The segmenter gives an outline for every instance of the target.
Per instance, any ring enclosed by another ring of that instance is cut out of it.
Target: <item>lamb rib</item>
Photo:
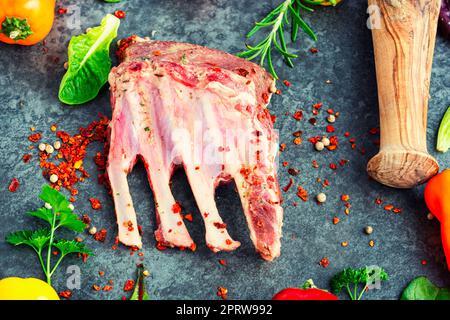
[[[170,179],[176,166],[183,166],[205,225],[207,246],[215,252],[234,250],[241,244],[231,238],[223,221],[219,215],[214,198],[215,189],[219,183],[234,180],[240,197],[252,240],[257,250],[265,260],[271,260],[279,255],[283,211],[281,205],[281,196],[276,173],[276,155],[278,151],[278,136],[273,127],[272,119],[266,107],[274,90],[274,80],[265,70],[255,64],[220,51],[192,44],[163,41],[152,41],[134,36],[121,41],[118,53],[122,61],[120,65],[112,69],[109,78],[113,114],[110,126],[110,148],[107,167],[116,211],[120,241],[126,245],[140,247],[142,243],[137,228],[136,216],[127,182],[127,178],[138,158],[143,160],[155,198],[157,227],[155,236],[158,243],[165,246],[196,249],[184,223],[180,205],[175,201],[170,188]]]

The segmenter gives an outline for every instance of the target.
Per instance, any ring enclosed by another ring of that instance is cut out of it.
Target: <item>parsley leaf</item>
[[[69,240],[62,239],[57,241],[57,242],[53,244],[61,253],[64,256],[71,253],[78,253],[83,254],[92,255],[92,251],[88,248],[86,247],[84,243],[78,242],[74,240],[69,241]]]
[[[79,219],[79,217],[72,212],[70,211],[61,211],[57,219],[58,223],[59,226],[63,226],[73,231],[80,232],[81,232],[86,228],[86,224]]]
[[[45,185],[40,193],[39,198],[49,204],[34,211],[28,212],[28,215],[41,219],[49,224],[51,228],[43,228],[35,230],[24,230],[11,233],[6,237],[6,241],[13,245],[27,245],[33,248],[37,255],[48,284],[51,284],[51,277],[65,256],[74,253],[78,253],[88,255],[92,255],[92,251],[83,244],[73,240],[64,240],[66,239],[55,240],[55,232],[60,227],[64,227],[73,231],[80,232],[84,230],[86,226],[72,210],[70,207],[70,203],[61,193],[47,185]],[[52,263],[52,248],[57,248],[60,252],[60,256],[56,262]]]
[[[43,220],[52,225],[55,213],[58,215],[55,217],[56,227],[57,229],[61,226],[65,227],[73,231],[81,232],[85,229],[86,225],[81,221],[77,215],[73,213],[69,207],[70,203],[63,195],[56,190],[47,185],[44,186],[40,195],[39,196],[40,198],[51,206],[51,209],[44,207],[38,209],[34,211],[28,212],[29,215],[39,218]]]
[[[45,202],[50,204],[52,208],[55,212],[58,212],[70,210],[69,205],[70,203],[61,193],[47,185],[45,185],[42,189],[41,194],[40,192],[39,198]]]
[[[27,213],[28,215],[36,217],[41,219],[47,222],[51,225],[53,218],[53,211],[44,207],[43,207],[33,211],[31,211]]]
[[[373,266],[371,267],[365,267],[357,269],[351,268],[347,268],[342,271],[334,276],[331,280],[331,287],[333,293],[339,293],[345,288],[351,300],[360,300],[366,290],[370,288],[370,286],[388,280],[388,276],[384,269],[377,266]],[[363,285],[363,290],[358,292],[358,286]]]
[[[33,232],[34,231],[26,230],[22,230],[24,231],[19,231],[12,233],[8,234],[5,241],[15,246],[24,244],[29,245],[29,239],[31,236]]]
[[[50,232],[48,228],[39,229],[34,231],[28,230],[18,231],[10,234],[6,237],[6,241],[11,244],[16,246],[25,244],[37,250],[41,250],[42,248],[46,247],[50,238]]]

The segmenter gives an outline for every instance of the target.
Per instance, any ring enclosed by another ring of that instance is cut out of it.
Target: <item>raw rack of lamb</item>
[[[239,242],[232,239],[225,224],[219,215],[214,198],[215,190],[219,183],[234,180],[240,197],[252,240],[256,249],[265,260],[272,260],[279,255],[283,210],[281,206],[281,196],[276,171],[276,157],[278,150],[278,134],[273,128],[273,119],[266,108],[275,89],[274,80],[262,67],[250,62],[220,51],[192,44],[164,41],[153,41],[134,36],[121,41],[119,49],[120,65],[112,69],[109,79],[111,89],[112,119],[110,125],[110,148],[107,167],[117,217],[119,241],[126,245],[140,248],[142,243],[137,226],[136,215],[126,178],[139,158],[143,161],[155,199],[157,228],[155,237],[159,245],[195,249],[195,245],[184,224],[180,206],[175,200],[170,188],[170,180],[175,168],[183,166],[205,225],[207,246],[215,252],[233,250],[240,246]]]

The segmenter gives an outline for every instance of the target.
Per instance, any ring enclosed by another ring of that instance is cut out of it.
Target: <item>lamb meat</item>
[[[278,150],[278,136],[273,127],[272,117],[266,108],[274,91],[274,80],[264,69],[255,64],[220,51],[192,44],[163,41],[152,41],[134,36],[122,41],[118,51],[122,61],[119,66],[112,69],[109,78],[113,114],[110,126],[110,148],[107,167],[115,206],[119,231],[119,240],[126,245],[140,247],[142,243],[137,226],[136,215],[126,178],[139,158],[143,161],[155,199],[157,228],[155,237],[159,245],[195,249],[196,247],[185,226],[180,204],[175,200],[170,188],[171,177],[176,167],[183,167],[205,224],[207,246],[215,252],[235,250],[241,243],[232,239],[217,209],[214,197],[216,187],[222,182],[234,180],[242,203],[251,238],[257,250],[265,260],[272,260],[279,255],[283,210],[281,206],[281,195],[276,172],[276,157]]]

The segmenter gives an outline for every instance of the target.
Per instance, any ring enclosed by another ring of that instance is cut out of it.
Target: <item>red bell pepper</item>
[[[324,290],[318,289],[311,280],[308,280],[302,288],[287,288],[282,290],[273,296],[272,300],[338,300],[338,297]]]

